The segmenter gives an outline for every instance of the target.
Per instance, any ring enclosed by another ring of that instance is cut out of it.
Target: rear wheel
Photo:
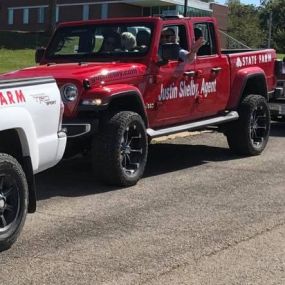
[[[242,101],[240,105],[238,110],[239,116],[239,120],[232,123],[227,127],[226,134],[229,146],[235,153],[245,155],[258,155],[263,151],[267,144],[269,136],[270,128],[270,113],[268,105],[266,101],[262,96],[258,95],[249,95]]]
[[[141,117],[136,113],[128,111],[122,111],[124,112],[119,112],[104,121],[100,133],[95,136],[92,146],[92,154],[93,166],[96,177],[108,184],[120,186],[130,186],[136,184],[143,174],[147,160],[148,146],[148,142],[144,123]]]
[[[23,170],[21,166],[16,159],[9,155],[5,154],[0,154],[0,251],[8,249],[15,242],[21,231],[24,224],[27,212],[28,204],[28,187],[25,175]]]

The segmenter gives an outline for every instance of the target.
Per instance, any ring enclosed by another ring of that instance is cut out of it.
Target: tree
[[[259,9],[252,5],[245,5],[241,4],[239,0],[228,0],[229,12],[229,24],[228,33],[233,37],[242,42],[248,46],[252,48],[257,48],[264,44],[265,39],[264,34],[261,27],[259,17]]]
[[[285,4],[284,0],[265,0],[267,1],[262,1],[263,7],[262,5],[260,16],[261,24],[263,28],[267,35],[268,27],[268,21],[270,13],[272,13],[272,41],[273,45],[272,46],[279,52],[285,52]]]
[[[226,3],[229,7],[230,6],[236,4],[241,4],[240,0],[227,0]]]

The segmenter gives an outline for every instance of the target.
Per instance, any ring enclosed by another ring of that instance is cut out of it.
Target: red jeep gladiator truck
[[[221,50],[216,21],[209,17],[182,18],[143,17],[84,21],[63,23],[58,26],[47,47],[36,50],[36,60],[40,65],[1,76],[5,78],[10,77],[54,76],[60,89],[65,106],[64,120],[63,125],[66,129],[68,137],[66,155],[72,155],[79,151],[91,150],[94,174],[106,183],[124,186],[134,185],[142,176],[146,165],[149,141],[153,138],[183,131],[202,129],[211,126],[217,126],[226,135],[230,149],[241,155],[256,155],[261,153],[267,144],[270,128],[270,113],[268,105],[269,95],[275,93],[276,83],[275,69],[276,53],[273,49],[243,51]],[[179,55],[181,49],[190,51],[194,41],[196,28],[202,32],[205,42],[192,62],[180,60]],[[175,32],[176,40],[172,43],[161,44],[161,33],[169,28]]]

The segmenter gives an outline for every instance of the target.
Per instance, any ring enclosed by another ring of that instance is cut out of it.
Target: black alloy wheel
[[[20,190],[16,182],[12,176],[11,174],[3,173],[1,174],[0,175],[0,233],[6,231],[12,226],[16,219],[19,213],[20,207],[20,199],[19,195]]]
[[[270,128],[270,112],[268,104],[265,98],[260,95],[249,95],[244,98],[240,105],[238,109],[239,119],[227,125],[225,134],[227,137],[228,143],[232,151],[238,154],[247,155],[259,155],[265,148],[267,144],[269,138]]]
[[[144,131],[137,123],[133,122],[128,126],[127,126],[121,140],[121,162],[125,175],[130,176],[134,176],[139,169],[144,160],[145,150],[145,142],[143,138],[144,134]]]
[[[9,155],[1,153],[0,156],[0,251],[8,249],[15,242],[21,231],[24,224],[27,212],[28,204],[28,188],[26,178],[23,170],[21,166],[16,159]]]
[[[262,104],[260,104],[255,107],[252,112],[250,120],[250,132],[251,142],[254,147],[258,149],[259,148],[263,146],[264,142],[264,141],[268,139],[269,128],[270,126],[268,123],[269,119],[270,120],[268,112],[266,106]]]
[[[144,122],[139,114],[129,111],[121,111],[111,116],[102,124],[101,131],[94,136],[92,147],[92,158],[94,174],[97,178],[107,184],[119,186],[134,186],[143,175],[147,159],[148,147],[148,141]]]

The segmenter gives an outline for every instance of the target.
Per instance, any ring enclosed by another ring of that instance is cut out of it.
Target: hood
[[[99,85],[103,81],[104,83],[116,81],[122,81],[129,78],[143,76],[146,70],[146,66],[142,64],[132,63],[125,63],[115,62],[109,63],[101,62],[99,63],[77,63],[51,64],[41,65],[33,67],[23,69],[0,75],[0,79],[30,78],[51,76],[60,81],[68,79],[78,81],[89,80],[91,85]]]

